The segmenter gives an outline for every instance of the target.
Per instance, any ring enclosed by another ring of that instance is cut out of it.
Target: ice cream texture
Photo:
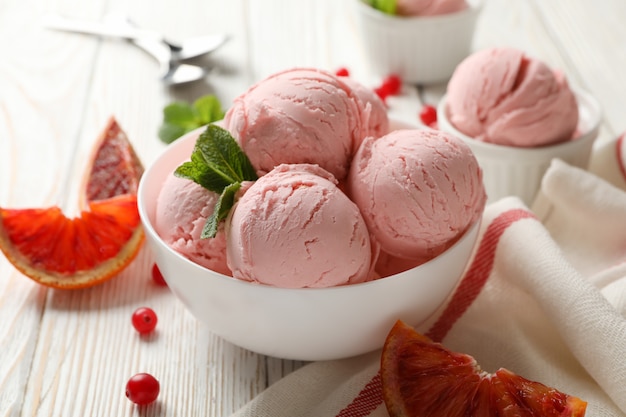
[[[329,287],[366,281],[370,275],[372,265],[372,249],[366,225],[357,207],[336,185],[336,178],[318,166],[307,164],[281,164],[255,182],[238,198],[226,221],[227,260],[235,278],[256,283],[286,288]]]
[[[168,175],[159,194],[156,206],[155,229],[159,236],[173,249],[190,260],[202,266],[222,274],[232,275],[226,261],[226,241],[223,224],[217,234],[214,238],[206,239],[201,238],[201,233],[208,217],[212,214],[219,195],[206,189],[192,181],[176,177],[173,173]]]
[[[317,164],[331,173],[339,180],[344,179],[347,175],[352,154],[366,134],[363,119],[368,120],[368,112],[353,90],[337,76],[325,70],[306,68],[292,68],[272,75],[260,81],[234,100],[224,119],[224,127],[231,132],[249,158],[259,175],[263,175],[282,163],[294,164],[303,163]]]
[[[429,16],[452,13],[466,9],[468,6],[466,0],[397,0],[396,7],[396,13],[400,15],[409,16]]]
[[[559,143],[572,139],[577,128],[579,118],[577,101],[563,74],[550,68],[544,63],[514,48],[503,47],[485,49],[472,54],[458,65],[447,86],[446,111],[451,124],[462,133],[477,140],[502,145],[521,147],[534,147]]]
[[[455,136],[435,130],[404,129],[394,131],[378,139],[367,137],[354,158],[348,181],[349,195],[359,208],[373,237],[380,245],[381,251],[400,258],[419,260],[428,260],[441,253],[457,240],[481,216],[486,200],[486,195],[482,181],[482,172],[470,148]]]
[[[455,243],[481,215],[486,199],[481,170],[470,148],[455,136],[434,130],[406,129],[391,131],[386,107],[373,91],[353,80],[321,70],[296,68],[275,74],[257,84],[237,99],[221,124],[226,135],[200,136],[205,141],[226,141],[236,147],[235,140],[245,153],[259,176],[234,180],[239,189],[222,201],[217,190],[209,191],[190,179],[169,175],[158,197],[155,229],[168,245],[192,261],[212,270],[251,283],[286,288],[320,288],[360,283],[389,276],[429,261]],[[202,238],[201,234],[218,201],[228,202],[215,238]],[[222,167],[219,163],[205,160],[207,168]],[[193,150],[214,149],[204,142]],[[222,155],[205,152],[204,158]]]
[[[389,132],[390,122],[386,105],[374,90],[354,79],[349,77],[341,77],[341,80],[345,82],[354,92],[358,100],[360,100],[362,109],[361,111],[363,122],[362,131],[362,138],[370,136],[379,137]],[[357,141],[354,150],[358,149],[362,141]]]

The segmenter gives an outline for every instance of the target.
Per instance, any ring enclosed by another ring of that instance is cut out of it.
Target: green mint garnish
[[[236,192],[240,189],[242,183],[238,182],[225,187],[214,208],[212,215],[207,220],[201,233],[201,238],[214,238],[217,232],[219,222],[227,218],[230,209],[234,206]]]
[[[256,173],[248,158],[228,131],[211,123],[198,138],[191,156],[191,160],[180,165],[175,171],[175,175],[191,180],[212,191],[221,194],[225,188],[234,183],[245,181],[253,181],[257,179]]]
[[[397,0],[362,0],[367,4],[376,9],[386,14],[395,15],[397,11]]]
[[[258,178],[254,169],[248,158],[230,133],[226,130],[211,123],[196,141],[190,160],[177,167],[174,174],[179,177],[191,180],[209,190],[220,194],[220,198],[216,204],[213,215],[208,218],[201,234],[201,238],[214,237],[217,231],[217,226],[220,221],[226,218],[235,201],[235,195],[243,181],[254,181]]]
[[[161,140],[166,143],[170,143],[187,133],[197,128],[222,119],[224,116],[220,101],[213,95],[206,95],[196,100],[193,104],[182,101],[176,101],[166,106],[163,111],[163,122],[159,129],[158,135]]]

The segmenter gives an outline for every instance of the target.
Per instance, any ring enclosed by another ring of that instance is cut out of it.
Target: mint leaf
[[[175,175],[189,179],[214,192],[221,194],[230,184],[246,181],[253,181],[257,179],[257,175],[248,158],[228,131],[218,126],[210,124],[197,140],[191,156],[191,160],[180,165],[175,171]]]
[[[194,150],[191,156],[191,161],[184,163],[177,168],[174,173],[176,176],[193,181],[205,188],[218,194],[222,192],[224,188],[231,184],[230,180],[225,180],[220,174],[215,172],[210,164],[205,159],[202,153]]]
[[[186,126],[194,124],[195,120],[195,114],[194,110],[192,106],[185,102],[180,101],[176,101],[166,106],[163,111],[164,122],[174,124],[181,126]]]
[[[219,223],[227,217],[235,202],[235,196],[243,181],[254,181],[258,178],[254,169],[248,158],[230,133],[226,130],[213,124],[209,124],[206,129],[197,139],[189,161],[185,162],[176,168],[174,175],[191,180],[209,190],[220,194],[212,215],[207,220],[201,233],[201,238],[210,238],[215,237]]]
[[[387,14],[394,15],[397,13],[397,0],[363,0],[372,7],[382,12]]]
[[[221,103],[215,95],[205,95],[198,99],[192,104],[182,101],[175,101],[167,105],[163,110],[163,122],[159,129],[158,134],[159,138],[164,142],[169,144],[183,135],[195,129],[213,122],[220,120],[224,117],[224,112],[221,107]]]
[[[215,96],[211,95],[206,95],[196,100],[193,105],[194,109],[196,113],[197,121],[203,125],[211,123],[215,121],[223,119],[224,115],[224,111],[222,109],[220,101]]]
[[[159,138],[164,142],[168,144],[179,138],[187,132],[186,128],[170,123],[164,122],[160,127],[158,133]]]
[[[229,212],[234,205],[235,201],[235,195],[242,185],[239,181],[224,188],[215,206],[212,215],[207,220],[201,233],[201,238],[213,238],[217,233],[219,222],[223,220],[227,217]]]
[[[257,178],[256,172],[246,155],[232,136],[227,130],[215,125],[209,125],[196,144],[199,149],[213,162],[221,169],[221,172],[225,179],[229,179],[230,183],[254,180],[258,179]]]

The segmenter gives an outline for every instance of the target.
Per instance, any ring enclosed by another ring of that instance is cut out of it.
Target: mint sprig
[[[387,14],[394,15],[397,13],[397,0],[362,0],[367,4],[376,9],[382,12]]]
[[[248,158],[230,133],[226,130],[211,123],[197,139],[189,161],[185,162],[176,168],[174,175],[193,181],[209,190],[220,194],[212,215],[208,218],[201,235],[202,239],[216,236],[218,223],[226,218],[235,201],[235,195],[243,181],[254,181],[258,179],[254,168]]]
[[[216,236],[219,223],[227,217],[230,210],[234,205],[235,201],[235,196],[237,192],[241,187],[241,183],[237,182],[225,187],[218,200],[211,215],[206,222],[201,233],[201,238],[212,238]]]
[[[197,128],[222,119],[225,116],[219,100],[215,95],[204,95],[191,104],[183,101],[176,101],[169,104],[163,109],[163,124],[159,127],[158,136],[162,141],[169,144],[185,134]]]

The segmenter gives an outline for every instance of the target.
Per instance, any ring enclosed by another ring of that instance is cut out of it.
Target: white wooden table
[[[0,206],[16,207],[60,205],[68,215],[76,214],[78,188],[88,153],[110,114],[115,116],[128,135],[146,166],[165,148],[156,136],[164,105],[176,99],[192,100],[208,93],[217,95],[226,106],[252,83],[273,72],[293,66],[315,66],[332,70],[345,66],[363,83],[374,86],[379,80],[369,73],[357,33],[351,0],[177,0],[98,0],[82,1],[0,0]],[[154,285],[151,280],[152,257],[146,246],[140,255],[121,275],[104,285],[80,291],[62,291],[43,288],[18,272],[0,255],[0,416],[228,416],[269,385],[299,367],[301,363],[265,357],[231,345],[208,332],[167,289]],[[602,104],[604,117],[599,142],[611,139],[626,130],[626,8],[625,0],[486,0],[474,41],[474,49],[499,45],[515,46],[563,70],[572,83],[590,90]],[[224,31],[233,35],[229,43],[205,61],[216,67],[205,81],[170,90],[157,81],[157,66],[150,57],[127,42],[50,31],[41,27],[40,17],[50,11],[74,17],[98,19],[110,11],[124,11],[139,25],[179,37]],[[161,381],[160,401],[140,411],[124,397],[125,381],[136,372],[150,372]],[[434,105],[446,87],[441,85],[421,88],[406,85],[403,96],[389,101],[391,114],[416,121],[421,99]],[[158,332],[141,339],[129,323],[133,310],[144,305],[152,307],[159,316]]]

